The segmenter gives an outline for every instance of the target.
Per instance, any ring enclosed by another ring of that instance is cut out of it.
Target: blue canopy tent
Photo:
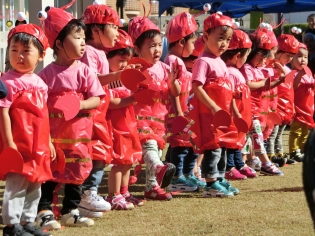
[[[229,15],[231,17],[240,17],[252,11],[262,11],[265,13],[280,13],[297,12],[310,11],[315,10],[315,0],[264,0],[266,1],[258,0],[238,0],[225,0],[213,2],[209,1],[202,1],[204,2],[189,0],[159,0],[159,15],[162,15],[165,10],[172,6],[177,7],[185,7],[193,9],[202,10],[205,3],[211,3],[211,12],[222,11],[225,15]]]

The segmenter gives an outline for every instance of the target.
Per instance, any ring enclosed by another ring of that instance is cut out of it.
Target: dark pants
[[[176,166],[176,171],[174,175],[175,177],[179,177],[183,175],[191,175],[193,174],[193,170],[195,166],[196,160],[199,154],[195,154],[192,147],[183,147],[177,146],[179,147],[173,147],[170,152],[171,162],[173,164]]]
[[[226,171],[230,171],[234,166],[237,170],[239,170],[244,167],[244,162],[242,161],[242,157],[241,150],[235,149],[227,149],[227,160]]]
[[[69,184],[65,184],[64,191],[64,197],[62,205],[61,214],[62,215],[69,213],[72,209],[77,209],[81,199],[81,186],[79,185]],[[38,208],[38,212],[42,211],[43,210],[52,210],[52,206],[51,205],[53,201],[53,192],[58,184],[57,182],[48,181],[44,183],[43,183],[41,187],[41,190],[42,194],[39,203]]]
[[[205,178],[223,178],[225,177],[226,163],[227,158],[226,153],[226,148],[218,148],[220,149],[206,150],[204,152],[204,157],[202,161],[201,168],[202,166],[202,177]]]

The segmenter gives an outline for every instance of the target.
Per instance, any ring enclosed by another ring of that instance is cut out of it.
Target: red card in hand
[[[139,64],[143,67],[139,69],[141,70],[139,71],[143,71],[142,72],[148,69],[148,68],[152,67],[152,64],[151,64],[144,59],[142,58],[136,57],[132,57],[128,62],[128,64]]]
[[[274,125],[281,125],[282,123],[281,117],[276,113],[274,112],[272,112],[268,114],[267,118],[267,122],[266,122],[269,127],[274,127]]]
[[[64,152],[59,148],[54,149],[56,150],[56,158],[55,160],[51,162],[51,171],[53,172],[58,171],[61,175],[64,171],[66,162],[65,164],[65,157]]]
[[[224,110],[220,110],[214,114],[213,117],[213,122],[212,120],[215,129],[216,128],[217,128],[221,126],[225,126],[229,127],[231,123],[231,117],[229,113]]]
[[[292,70],[291,72],[286,75],[285,79],[285,83],[289,83],[293,82],[295,76],[296,70]]]
[[[248,126],[245,120],[241,118],[234,118],[234,120],[233,120],[235,125],[239,132],[246,133],[248,132]]]
[[[187,126],[189,122],[186,117],[181,116],[177,116],[179,117],[174,118],[172,124],[172,133],[174,134],[178,134],[178,133],[183,131],[186,126]]]
[[[142,72],[135,69],[126,69],[122,71],[120,80],[126,88],[132,91],[136,91],[138,88],[140,83],[144,81],[146,81],[147,78],[144,76]]]
[[[312,72],[309,67],[305,65],[303,68],[306,74],[306,75],[311,76],[312,76]]]
[[[155,102],[154,98],[158,97],[157,96],[157,92],[155,90],[149,89],[141,89],[134,94],[134,98],[136,102],[148,105],[153,105]]]
[[[57,100],[54,106],[56,108],[62,111],[63,111],[66,122],[67,121],[74,118],[78,113],[80,110],[80,101],[78,97],[71,95],[64,95]]]
[[[20,153],[20,152],[10,147],[6,148],[5,148],[0,155],[0,164],[1,162],[0,169],[0,176],[5,176],[8,172],[22,173],[24,163],[23,158]]]

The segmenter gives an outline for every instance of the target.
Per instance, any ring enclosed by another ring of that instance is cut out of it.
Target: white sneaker
[[[79,210],[77,209],[73,209],[75,210],[71,210],[70,213],[66,214],[61,216],[61,225],[64,226],[82,227],[88,227],[94,225],[94,221],[92,219],[85,217],[81,217],[79,214]]]
[[[55,219],[53,212],[49,210],[43,210],[38,213],[36,218],[35,221],[36,226],[39,227],[44,230],[57,230],[61,228],[61,226]]]
[[[81,197],[81,200],[79,204],[79,208],[82,208],[90,211],[99,212],[103,212],[111,210],[111,206],[109,203],[105,201],[103,197],[99,196],[96,191],[90,190],[85,190]]]
[[[262,164],[259,158],[257,157],[256,157],[252,160],[247,160],[246,163],[249,167],[257,171],[260,171]]]

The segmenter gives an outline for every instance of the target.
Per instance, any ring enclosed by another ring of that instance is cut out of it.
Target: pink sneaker
[[[170,200],[172,199],[172,195],[170,193],[166,193],[163,189],[158,186],[154,186],[150,191],[146,191],[144,192],[144,196],[146,199],[155,200]]]
[[[247,166],[244,166],[239,172],[243,175],[247,176],[249,178],[253,178],[257,177],[256,171],[253,169]]]
[[[126,200],[126,201],[131,203],[135,205],[133,206],[142,206],[144,205],[144,201],[141,199],[133,197],[128,191],[127,193],[123,194],[123,196]]]
[[[165,188],[170,184],[171,180],[173,177],[175,173],[176,169],[175,165],[172,164],[172,163],[168,163],[165,165],[158,165],[156,169],[156,179],[159,186],[161,186],[161,188]]]
[[[225,173],[225,178],[229,180],[242,180],[247,179],[247,176],[244,175],[240,173],[237,169],[233,167],[230,171]]]
[[[133,203],[127,202],[125,198],[120,194],[118,195],[113,197],[107,196],[105,200],[111,204],[111,209],[114,210],[129,210],[134,208],[134,207]]]

